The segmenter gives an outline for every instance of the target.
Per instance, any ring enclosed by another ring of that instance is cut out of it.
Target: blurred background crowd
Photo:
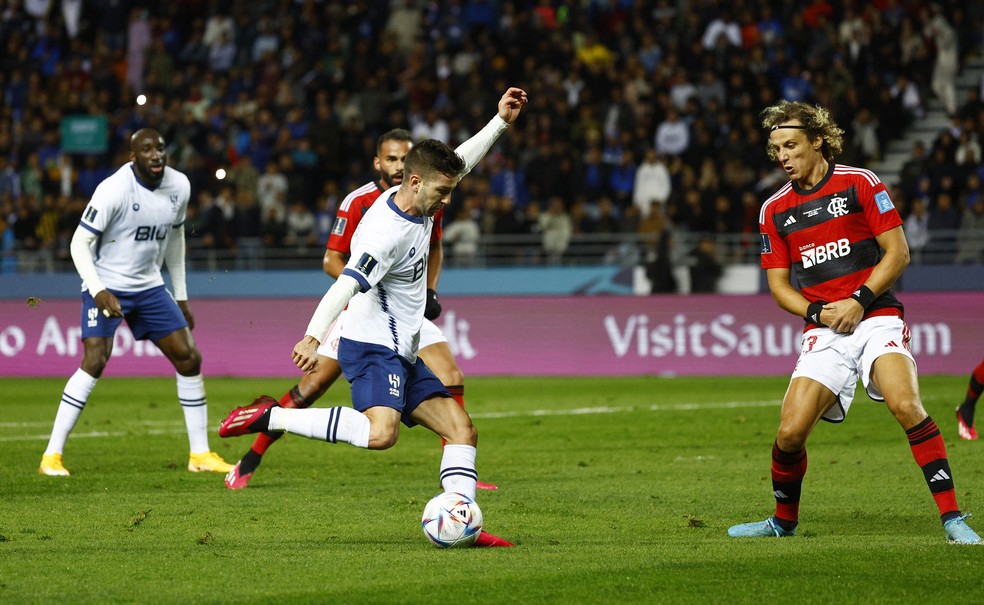
[[[7,0],[0,16],[0,246],[3,270],[71,270],[67,245],[93,188],[128,159],[128,137],[138,128],[151,126],[165,135],[171,165],[189,176],[194,191],[186,229],[194,263],[245,268],[271,266],[272,259],[316,268],[338,205],[347,192],[374,178],[372,163],[377,135],[395,127],[409,128],[417,139],[438,138],[455,147],[488,122],[504,89],[514,84],[529,91],[530,103],[520,120],[458,189],[444,223],[448,264],[616,262],[648,264],[655,289],[671,289],[672,249],[685,239],[692,262],[713,276],[723,262],[756,262],[759,205],[787,179],[766,157],[759,111],[781,98],[824,104],[847,134],[843,163],[866,166],[881,159],[889,142],[924,115],[931,99],[943,103],[951,120],[930,145],[917,145],[892,188],[917,260],[932,244],[934,231],[984,230],[984,165],[979,141],[984,134],[984,109],[979,90],[957,91],[952,83],[968,58],[982,54],[984,2],[899,0],[299,0],[128,2],[121,0]],[[104,149],[81,153],[65,148],[66,117],[91,116],[106,128]],[[984,263],[984,249],[948,247],[936,261]]]

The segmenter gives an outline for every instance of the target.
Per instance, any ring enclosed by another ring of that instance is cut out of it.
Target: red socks
[[[802,482],[807,469],[807,457],[805,448],[792,453],[781,450],[776,441],[773,446],[771,471],[774,494],[776,501],[776,518],[793,524],[797,523]]]
[[[915,460],[922,470],[928,486],[939,509],[943,521],[959,513],[959,508],[956,501],[954,485],[947,457],[946,448],[938,427],[931,417],[927,417],[924,421],[905,431]]]

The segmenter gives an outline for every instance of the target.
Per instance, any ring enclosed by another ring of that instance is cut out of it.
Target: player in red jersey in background
[[[936,502],[948,542],[978,544],[983,540],[966,524],[958,506],[944,442],[938,427],[922,406],[915,363],[908,349],[909,331],[903,320],[903,307],[890,290],[910,260],[900,218],[883,183],[871,171],[833,163],[842,148],[842,133],[823,107],[783,101],[763,111],[763,126],[770,130],[768,152],[786,172],[790,181],[763,204],[759,217],[762,243],[761,260],[772,296],[781,308],[806,320],[801,352],[782,403],[779,428],[772,450],[772,485],[776,504],[775,515],[763,521],[734,525],[728,532],[731,537],[779,537],[796,535],[802,482],[807,468],[806,441],[819,421],[842,422],[848,412],[859,377],[872,400],[883,401],[905,431],[913,455]],[[794,274],[798,288],[790,282]]]
[[[982,360],[973,371],[970,377],[966,397],[962,404],[957,407],[958,433],[961,438],[967,440],[978,440],[978,435],[974,425],[974,415],[976,404],[984,390],[984,360]]]
[[[323,270],[336,279],[340,275],[349,257],[352,237],[363,215],[384,191],[402,183],[405,158],[413,143],[410,133],[403,129],[396,129],[380,135],[373,164],[380,178],[363,185],[347,195],[340,206],[323,260]],[[464,377],[442,332],[433,322],[440,314],[441,310],[436,291],[443,259],[441,219],[443,215],[443,208],[435,217],[430,246],[427,270],[427,303],[423,325],[421,329],[419,355],[447,389],[458,404],[464,408]],[[299,382],[280,398],[279,405],[286,408],[308,408],[342,375],[337,359],[338,332],[336,322],[318,347],[319,362],[315,371],[304,374]],[[519,114],[512,108],[523,91],[510,87],[498,102],[498,113],[482,130],[455,150],[466,162],[465,174],[471,171]],[[225,484],[228,489],[245,489],[267,449],[284,433],[269,432],[257,435],[250,449],[226,476]],[[479,481],[478,489],[495,490],[497,485]]]

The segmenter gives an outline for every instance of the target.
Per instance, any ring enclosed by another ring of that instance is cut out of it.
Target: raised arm
[[[460,177],[469,173],[482,159],[505,130],[518,118],[523,106],[528,102],[527,93],[523,90],[512,86],[503,94],[498,104],[498,112],[483,129],[457,147],[455,151],[465,160],[466,166]]]

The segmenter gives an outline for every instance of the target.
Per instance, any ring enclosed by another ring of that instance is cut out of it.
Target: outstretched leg
[[[316,371],[304,374],[299,383],[282,395],[279,401],[280,407],[286,409],[306,409],[319,399],[341,375],[341,371],[336,360],[320,354]],[[225,483],[227,488],[235,490],[246,488],[269,447],[285,433],[281,432],[266,431],[258,435],[249,449],[235,466],[226,476]]]

